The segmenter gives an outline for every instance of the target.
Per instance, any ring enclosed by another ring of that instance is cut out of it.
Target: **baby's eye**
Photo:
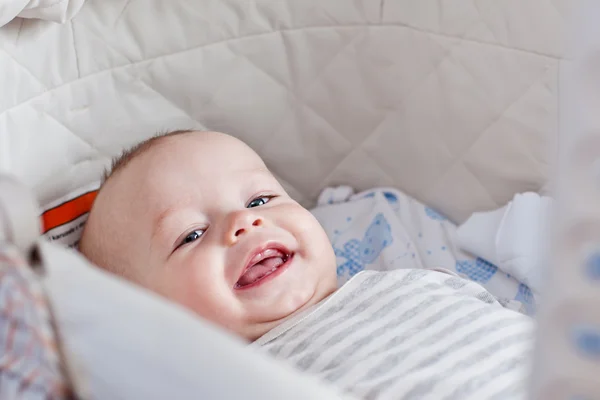
[[[247,208],[251,208],[261,206],[267,203],[273,198],[276,196],[262,196],[254,199],[247,205]]]
[[[191,232],[184,238],[180,244],[180,246],[183,245],[187,244],[194,241],[198,239],[204,234],[204,230],[198,229],[200,230],[195,230]]]

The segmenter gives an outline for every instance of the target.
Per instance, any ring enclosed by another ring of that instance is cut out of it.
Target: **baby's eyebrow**
[[[269,183],[278,182],[276,178],[272,174],[269,170],[264,167],[258,167],[252,169],[241,171],[243,175],[243,181],[246,185],[250,186],[256,184]]]
[[[272,175],[268,169],[267,169],[263,166],[253,168],[240,170],[239,173],[247,177],[248,176],[256,176],[267,177],[271,177]]]
[[[187,207],[187,205],[183,205],[179,204],[179,205],[169,207],[159,213],[152,223],[151,243],[153,243],[158,236],[165,235],[165,230],[167,225],[167,221],[174,219],[177,214],[181,214]]]

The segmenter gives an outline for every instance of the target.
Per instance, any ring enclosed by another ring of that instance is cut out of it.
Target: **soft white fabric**
[[[254,343],[275,357],[284,360],[302,370],[314,374],[363,399],[447,399],[465,400],[472,399],[526,399],[533,344],[533,323],[528,317],[502,308],[492,295],[476,284],[463,279],[436,272],[419,270],[397,270],[388,272],[362,271],[331,296],[314,307],[286,321]]]
[[[479,283],[500,299],[505,306],[531,314],[535,313],[535,302],[530,290],[526,285],[503,272],[485,260],[463,251],[458,245],[456,234],[456,225],[439,213],[396,189],[388,188],[379,188],[359,193],[348,197],[349,201],[329,205],[331,197],[327,194],[347,193],[347,188],[340,189],[328,188],[320,197],[324,204],[311,211],[323,226],[333,245],[337,260],[338,281],[340,286],[357,273],[365,269],[370,270],[387,271],[397,269],[445,269]]]
[[[379,186],[397,187],[459,222],[475,211],[498,208],[519,192],[539,190],[546,181],[556,145],[558,66],[565,52],[563,42],[564,19],[571,9],[572,0],[480,1],[273,0],[247,1],[100,0],[87,2],[69,24],[60,25],[38,20],[16,20],[0,29],[0,171],[11,171],[33,189],[43,205],[99,178],[111,155],[161,130],[193,127],[220,130],[236,135],[256,149],[294,197],[307,206],[313,206],[323,186],[347,184],[361,190]]]
[[[552,199],[535,193],[517,194],[509,204],[497,210],[486,212],[476,213],[468,219],[465,223],[458,227],[457,234],[458,245],[463,249],[475,255],[486,259],[528,286],[539,294],[543,283],[543,272],[547,270],[542,263],[542,256],[547,249],[545,248],[551,215]]]
[[[189,312],[166,301],[151,293],[135,287],[91,266],[78,254],[49,243],[40,242],[41,254],[47,274],[43,282],[48,294],[71,375],[80,398],[99,399],[263,399],[343,399],[337,393],[249,348],[246,344],[211,325],[196,318]]]
[[[352,195],[355,195],[354,190],[351,186],[343,185],[342,186],[332,187],[328,187],[324,189],[319,196],[317,202],[318,205],[324,205],[329,204],[342,203],[348,201]]]
[[[17,248],[28,257],[38,238],[40,233],[39,208],[31,192],[21,183],[16,180],[12,177],[0,174],[0,242],[5,242],[10,243]]]
[[[497,256],[496,243],[497,234],[508,206],[505,206],[496,210],[475,213],[466,221],[457,228],[457,243],[464,250],[490,261],[498,266],[499,261]]]
[[[56,22],[63,23],[73,18],[83,5],[86,0],[0,0],[0,28],[15,17],[41,19]]]

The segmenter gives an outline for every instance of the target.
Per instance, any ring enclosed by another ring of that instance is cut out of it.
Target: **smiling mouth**
[[[281,269],[294,255],[286,249],[280,248],[267,248],[253,256],[248,263],[242,274],[234,286],[234,289],[243,289],[256,286],[264,281],[265,279]]]

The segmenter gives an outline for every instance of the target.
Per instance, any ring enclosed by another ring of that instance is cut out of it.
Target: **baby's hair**
[[[164,138],[194,132],[194,130],[176,130],[167,132],[160,133],[133,146],[127,149],[123,150],[121,154],[113,158],[110,169],[105,170],[101,182],[101,186],[114,174],[128,165],[131,161],[151,148]]]

